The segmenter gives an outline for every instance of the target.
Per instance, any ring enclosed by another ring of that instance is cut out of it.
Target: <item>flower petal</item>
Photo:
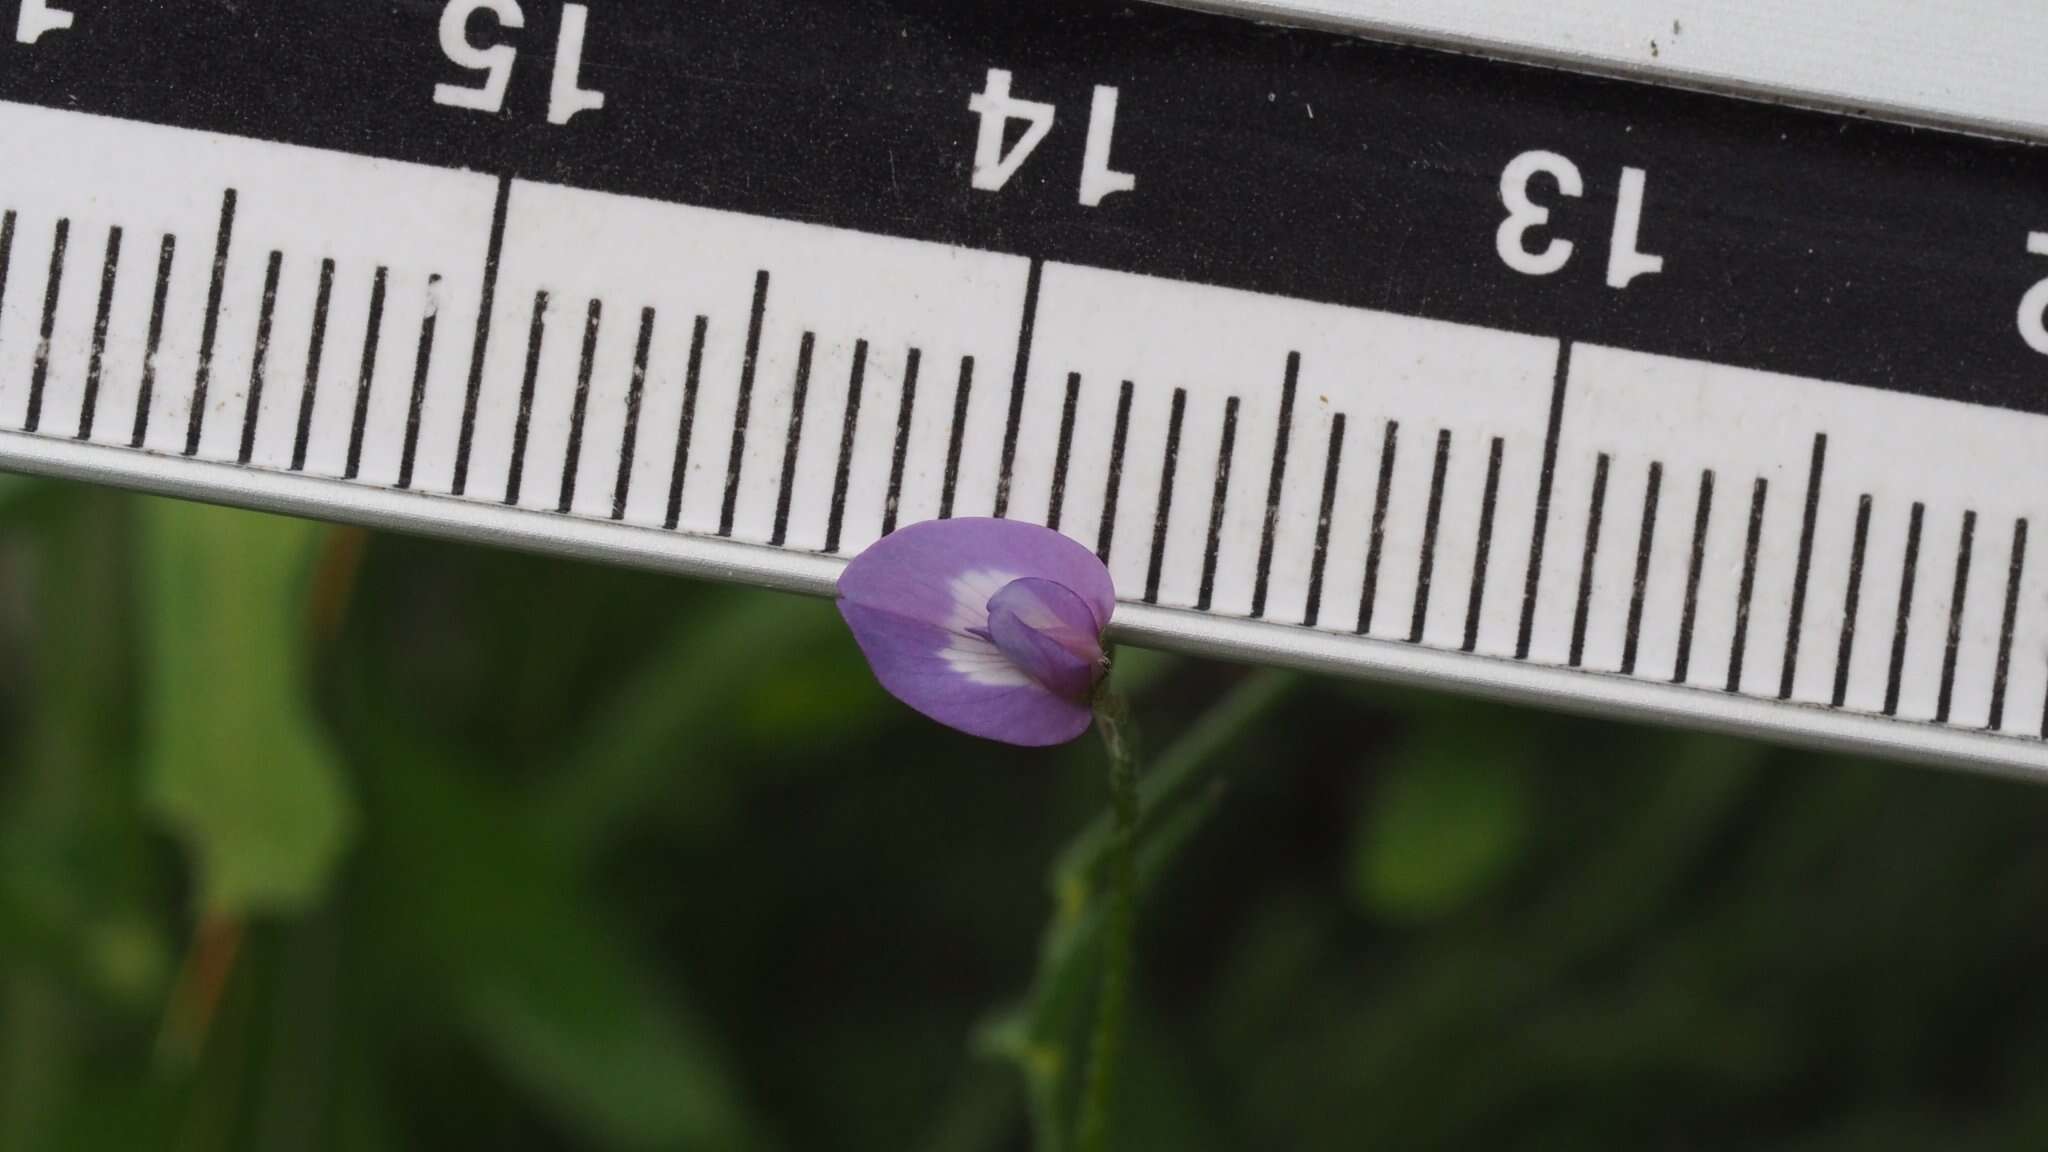
[[[1104,671],[1103,652],[1091,609],[1075,592],[1056,582],[1029,576],[1006,585],[989,602],[989,634],[995,646],[1017,668],[1058,695],[1077,702],[1088,702]]]
[[[872,545],[846,567],[839,581],[839,593],[845,601],[963,633],[971,628],[986,628],[986,603],[1004,586],[1020,578],[1039,577],[1067,587],[1090,609],[1098,636],[1108,624],[1115,607],[1115,590],[1107,569],[1088,548],[1052,530],[1018,521],[966,518],[909,525]]]
[[[966,635],[941,625],[843,599],[838,606],[883,687],[901,701],[934,720],[974,736],[1027,747],[1042,747],[1070,742],[1087,730],[1092,718],[1089,705],[1060,697],[1018,668],[989,640]]]

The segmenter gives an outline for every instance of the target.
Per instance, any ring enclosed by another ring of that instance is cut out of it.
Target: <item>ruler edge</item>
[[[1734,75],[1632,61],[1596,53],[1435,29],[1399,20],[1304,9],[1287,0],[1146,0],[1152,4],[1277,26],[1339,34],[1374,42],[1470,56],[1496,62],[1561,70],[1590,76],[1827,114],[2036,146],[2048,146],[2048,125],[1935,110],[1908,102],[1860,99],[1819,89],[1745,79]]]
[[[1715,691],[1272,623],[1120,602],[1113,637],[1134,645],[1241,663],[1267,664],[1312,673],[1433,690],[1582,715],[1755,739],[1822,752],[1847,753],[2033,781],[2048,778],[2048,742]],[[844,559],[588,517],[563,515],[432,493],[410,491],[0,430],[0,468],[225,506],[758,587],[830,599]]]

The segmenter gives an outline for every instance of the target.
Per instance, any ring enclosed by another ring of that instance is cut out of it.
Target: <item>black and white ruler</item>
[[[1048,523],[1100,550],[1117,577],[1128,638],[2008,770],[2048,765],[2048,149],[1137,3],[930,0],[436,0],[110,3],[22,0],[0,68],[0,465],[823,592],[840,561],[900,523],[991,514]]]

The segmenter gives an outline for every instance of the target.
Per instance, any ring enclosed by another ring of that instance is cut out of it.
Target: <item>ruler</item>
[[[0,464],[219,501],[826,593],[843,557],[913,520],[994,514],[1049,524],[1099,550],[1123,594],[1122,635],[1154,644],[2004,771],[2048,768],[2048,161],[2040,147],[1142,4],[788,0],[663,5],[506,0],[62,5],[24,0],[0,69]]]

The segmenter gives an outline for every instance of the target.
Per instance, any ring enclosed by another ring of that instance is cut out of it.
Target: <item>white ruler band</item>
[[[842,557],[900,525],[940,516],[1001,515],[1047,523],[1096,548],[1126,596],[1127,635],[1204,650],[2001,769],[2048,767],[2048,204],[2029,204],[2024,182],[2045,165],[2034,152],[1150,9],[1112,20],[1086,6],[994,27],[935,2],[758,5],[679,17],[455,2],[417,34],[418,59],[251,59],[305,86],[277,116],[166,95],[163,109],[119,103],[147,88],[143,25],[218,13],[128,13],[103,41],[88,20],[10,51],[54,63],[0,77],[0,465],[826,592]],[[813,63],[813,41],[871,37],[903,70]],[[349,102],[314,115],[322,83],[414,102],[395,126]],[[751,69],[778,66],[802,119],[744,86]],[[145,75],[97,97],[73,77],[118,59]],[[678,64],[679,45],[767,52],[762,61]],[[1468,151],[1446,150],[1443,122],[1475,124]],[[1055,70],[1053,49],[1071,41],[1101,51]],[[1144,48],[1167,32],[1201,67]],[[1526,123],[1495,114],[1522,101],[1546,109]]]
[[[2048,86],[2040,83],[2040,61],[2048,55],[2048,8],[2020,0],[1947,0],[1941,4],[1888,0],[1566,0],[1537,6],[1508,0],[1168,0],[1263,19],[1312,23],[1410,42],[1417,42],[1866,115],[2048,141]]]

